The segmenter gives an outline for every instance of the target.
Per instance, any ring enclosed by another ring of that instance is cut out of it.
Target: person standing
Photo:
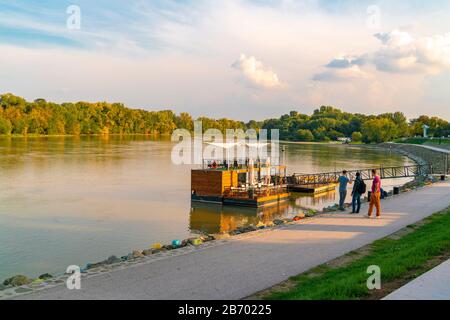
[[[381,219],[381,180],[380,176],[377,175],[377,171],[372,169],[372,173],[374,177],[372,185],[372,192],[370,202],[369,210],[368,214],[368,218],[372,217],[373,210],[375,206],[376,209],[376,213],[377,219]]]
[[[340,199],[339,204],[339,208],[341,211],[345,211],[345,206],[344,208],[346,198],[347,196],[347,187],[350,182],[351,185],[351,182],[349,178],[347,176],[347,172],[345,169],[342,173],[342,175],[338,178],[339,186],[339,193]]]
[[[366,191],[366,186],[362,178],[361,177],[361,173],[357,172],[356,177],[353,188],[352,195],[352,213],[354,214],[358,214],[360,213],[361,205],[361,197]]]

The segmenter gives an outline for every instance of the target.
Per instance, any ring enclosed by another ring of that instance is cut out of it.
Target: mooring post
[[[450,165],[450,154],[447,154],[447,172],[445,173],[450,174],[450,169],[449,171],[450,167],[449,169]]]
[[[449,163],[449,154],[447,154],[445,155],[444,153],[444,175],[447,175],[449,172],[449,167],[448,169]]]

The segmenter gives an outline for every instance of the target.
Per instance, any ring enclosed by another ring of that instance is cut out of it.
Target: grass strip
[[[399,139],[395,140],[395,142],[400,143],[412,144],[423,145],[436,145],[434,146],[443,145],[450,145],[450,139],[446,138],[442,139],[437,138],[433,139],[419,138],[409,138],[407,139]]]

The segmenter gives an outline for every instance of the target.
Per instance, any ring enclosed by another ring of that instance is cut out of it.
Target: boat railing
[[[279,185],[275,186],[262,186],[261,187],[255,186],[249,186],[238,188],[231,188],[225,191],[225,196],[229,198],[248,199],[252,199],[256,198],[273,196],[285,193],[289,192],[288,191],[287,185]]]
[[[202,166],[204,170],[208,169],[215,170],[231,170],[229,169],[238,170],[246,170],[251,169],[251,163],[250,159],[239,159],[227,161],[228,160],[205,159],[204,158]],[[262,160],[256,160],[253,164],[254,169],[265,168],[280,167],[271,165],[268,161]]]

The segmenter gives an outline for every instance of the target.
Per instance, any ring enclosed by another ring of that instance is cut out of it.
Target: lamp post
[[[424,138],[428,138],[428,129],[429,129],[431,128],[427,125],[425,124],[422,126],[423,130],[423,136]]]

